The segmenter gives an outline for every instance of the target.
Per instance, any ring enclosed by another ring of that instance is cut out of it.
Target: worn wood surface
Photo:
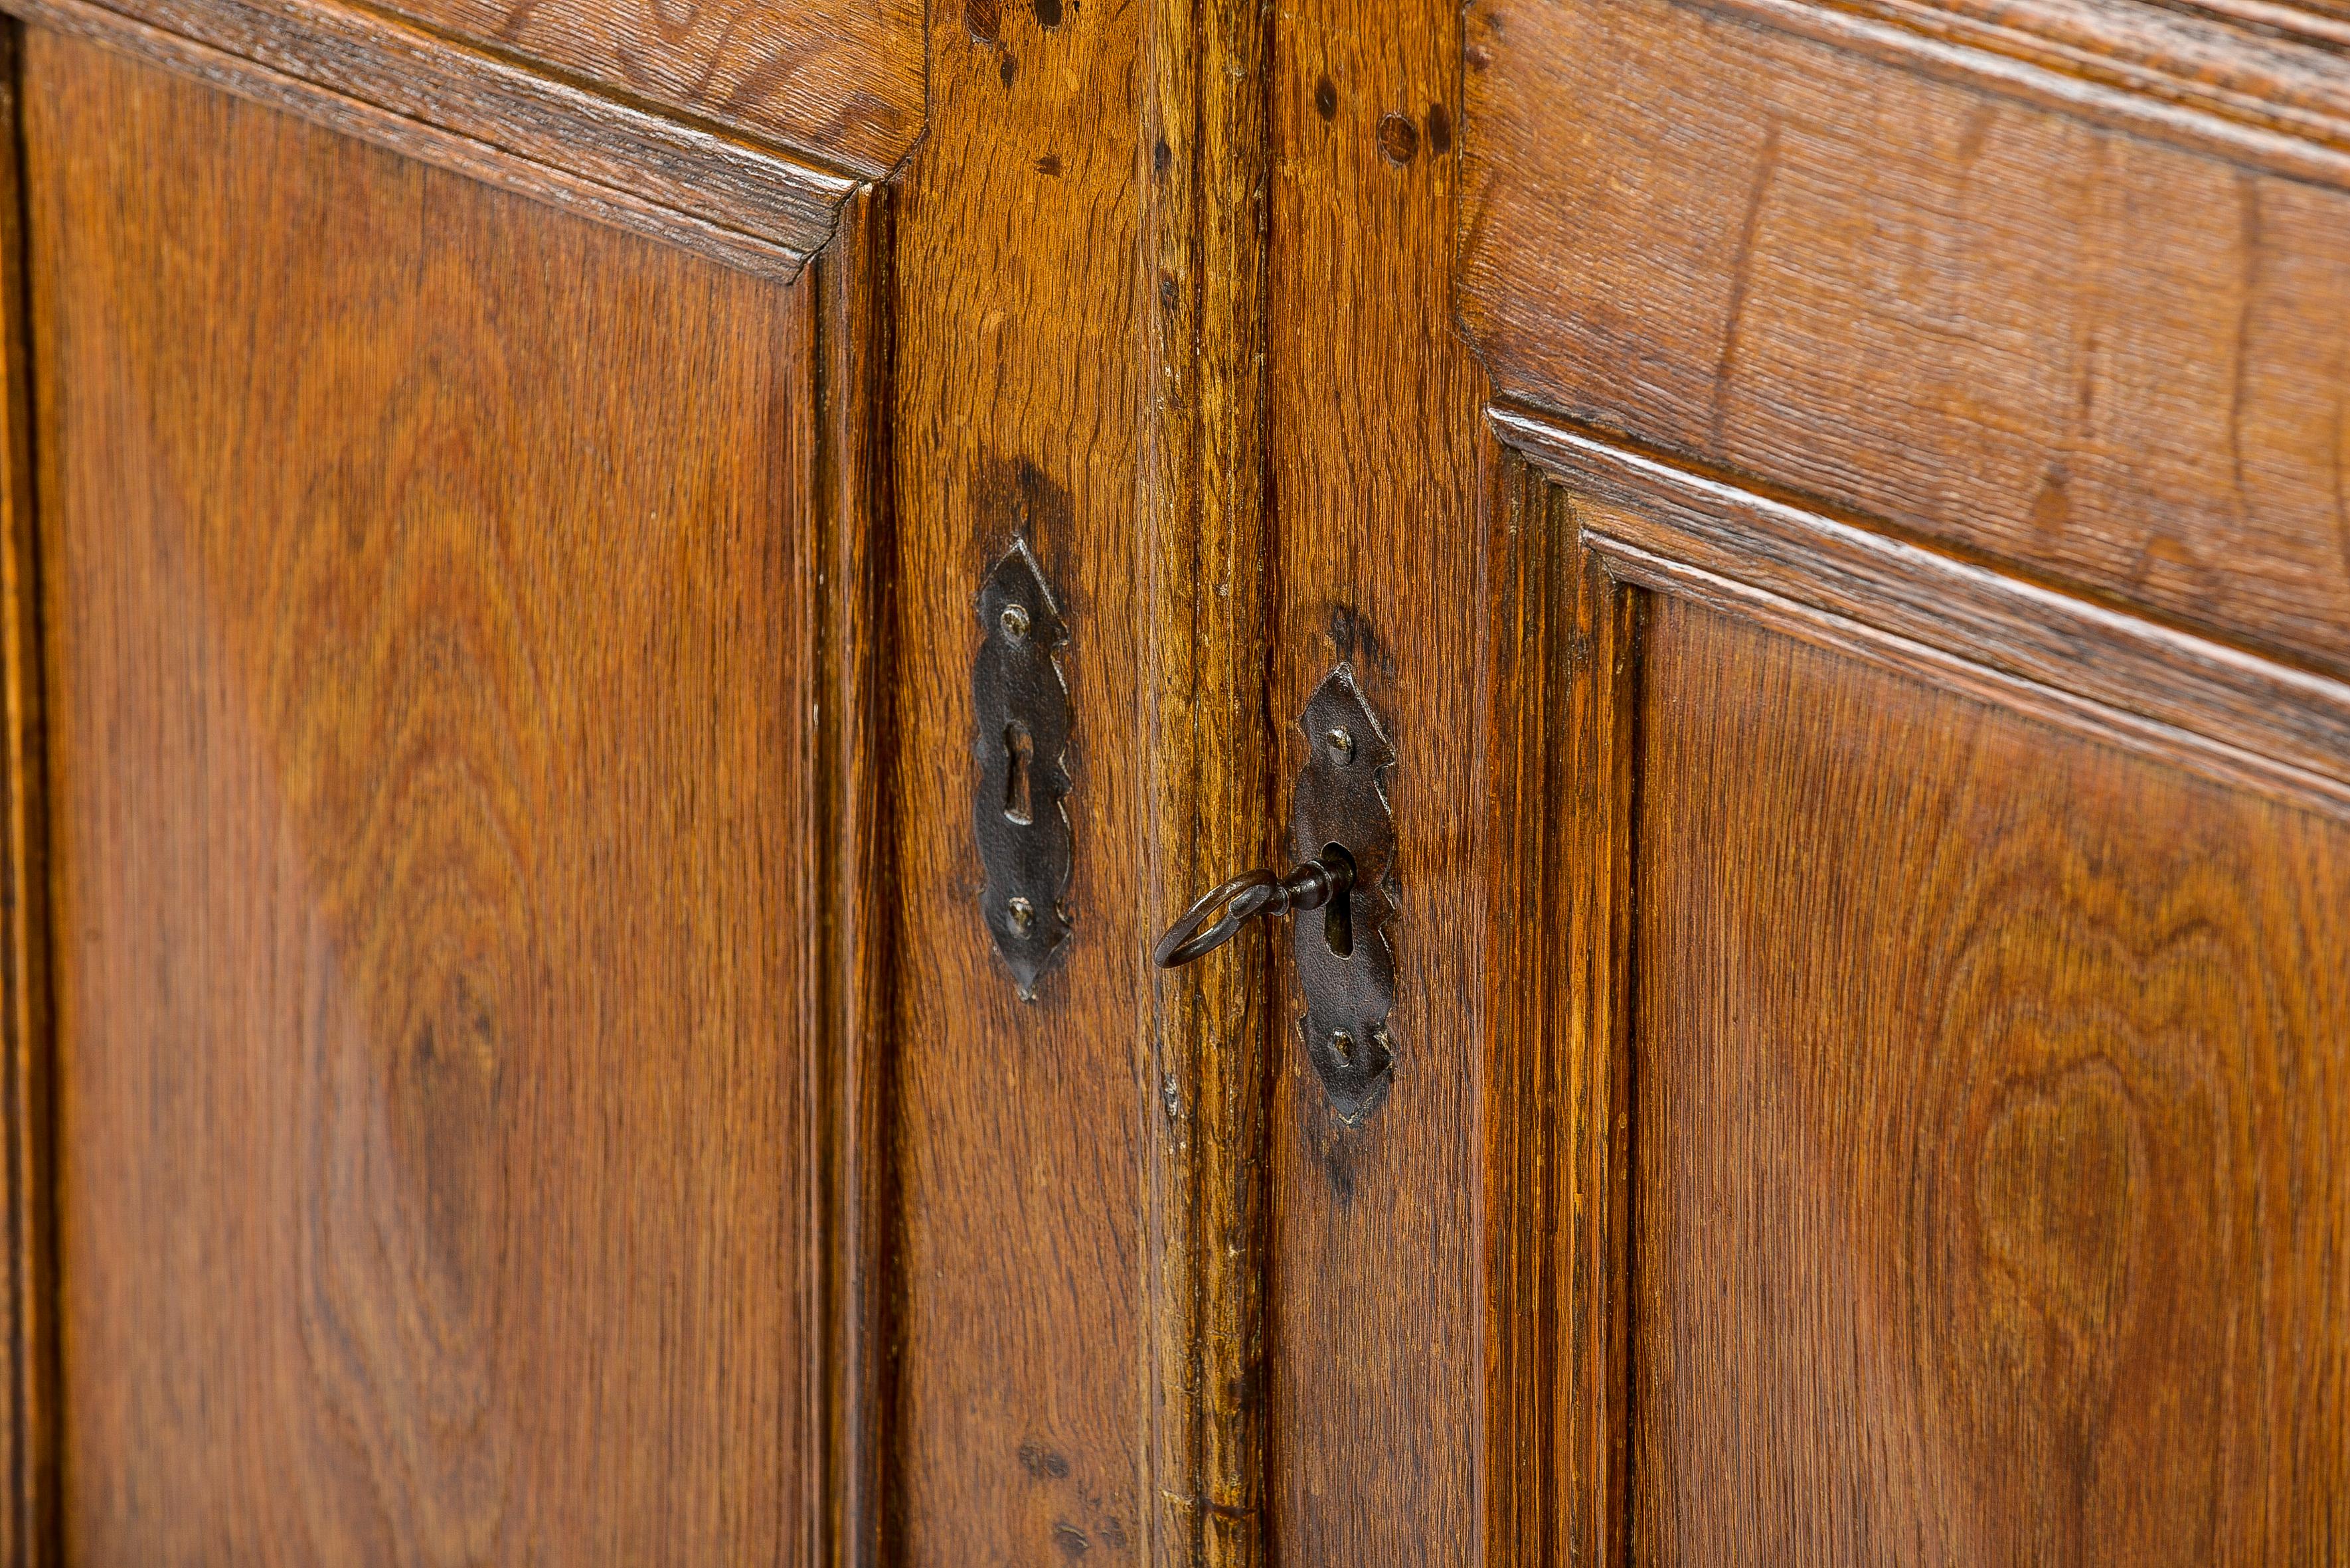
[[[1718,14],[1742,16],[1898,63],[1916,64],[2189,147],[2219,145],[2265,168],[2336,183],[2350,171],[2350,99],[2337,60],[2350,36],[2350,17],[2328,1],[2213,0],[2185,6],[2131,0],[1701,0]]]
[[[1287,867],[1280,829],[1286,805],[1272,774],[1279,746],[1264,701],[1273,578],[1267,458],[1267,227],[1272,14],[1255,0],[1157,0],[1148,12],[1138,170],[1143,198],[1145,265],[1139,491],[1146,636],[1139,738],[1149,806],[1147,905],[1155,933],[1208,889],[1251,866]],[[1268,1194],[1267,1102],[1279,1023],[1278,929],[1270,922],[1207,959],[1154,978],[1146,1061],[1152,1531],[1148,1561],[1162,1568],[1249,1568],[1266,1560]]]
[[[1700,462],[1759,477],[1869,521],[2339,673],[2350,670],[2350,516],[2344,508],[2350,308],[2350,192],[2265,171],[2230,144],[2191,151],[1915,57],[1908,64],[1665,0],[1555,6],[1484,0],[1471,8],[1466,76],[1473,180],[1462,223],[1461,304],[1503,393]]]
[[[1144,1084],[1147,927],[1141,752],[1135,740],[1145,689],[1137,485],[1139,275],[1137,113],[1143,16],[1134,9],[974,1],[937,14],[931,31],[932,126],[897,191],[894,482],[898,511],[889,796],[898,817],[898,1093],[904,1302],[892,1444],[899,1471],[894,1554],[913,1564],[1139,1561],[1147,1530]],[[1075,718],[1066,764],[1075,853],[1066,937],[1025,1003],[985,932],[972,818],[972,659],[983,639],[975,599],[985,573],[1016,535],[1034,547],[1072,634],[1059,656]]]
[[[795,1538],[822,1429],[809,1411],[817,1303],[802,1283],[816,1212],[808,1086],[821,988],[804,934],[823,914],[802,841],[814,704],[809,535],[818,503],[811,294],[744,277],[388,155],[38,30],[28,36],[26,118],[55,863],[66,1558],[86,1562],[464,1563],[584,1553],[644,1563],[737,1561]]]
[[[1623,580],[1684,594],[1808,639],[1835,645],[2253,789],[2350,815],[2350,685],[1944,554],[1849,524],[1574,431],[1504,412],[1495,426],[1576,497],[1583,536]]]
[[[844,167],[872,174],[891,168],[920,131],[925,84],[922,5],[917,0],[803,0],[781,6],[753,0],[709,0],[677,7],[654,0],[387,0],[381,7],[445,33],[584,78],[618,96],[652,102],[747,136],[806,150]],[[315,0],[273,0],[296,16],[317,7]],[[130,9],[145,0],[112,0]]]
[[[1295,723],[1307,696],[1336,659],[1350,660],[1399,753],[1388,786],[1396,830],[1394,1085],[1386,1103],[1357,1128],[1337,1121],[1305,1056],[1296,1021],[1304,1011],[1286,962],[1272,1123],[1274,1216],[1273,1536],[1278,1560],[1306,1563],[1468,1563],[1478,1552],[1482,1268],[1478,1083],[1486,1032],[1485,799],[1480,772],[1485,710],[1478,441],[1483,379],[1450,323],[1448,277],[1455,186],[1460,31],[1451,5],[1324,3],[1278,8],[1274,44],[1269,360],[1277,608],[1269,659],[1282,816],[1307,742]]]
[[[1639,791],[1634,1561],[1690,1563],[2333,1563],[2350,1552],[2350,834],[2342,827],[1665,598],[1647,633]]]
[[[0,1564],[36,1568],[56,1562],[58,1428],[53,1158],[53,1051],[44,642],[32,451],[23,172],[18,141],[12,134],[0,148],[0,1117],[5,1117],[6,1275],[6,1406],[0,1429]],[[12,26],[0,30],[0,111],[11,127],[17,118],[21,36]]]
[[[804,718],[811,733],[814,786],[799,795],[802,897],[816,914],[802,926],[813,1001],[806,1099],[814,1153],[812,1204],[817,1240],[806,1260],[819,1315],[806,1414],[819,1435],[820,1459],[806,1468],[806,1562],[828,1568],[871,1568],[883,1562],[893,1475],[888,1421],[894,1395],[891,1337],[902,1289],[895,1247],[894,1044],[889,1033],[895,981],[894,815],[885,792],[891,732],[889,675],[894,521],[889,485],[892,208],[886,191],[868,191],[845,208],[840,232],[801,287],[813,288],[816,509],[808,550],[815,678]]]
[[[88,0],[8,0],[0,8],[45,27],[88,37],[257,102],[286,109],[435,166],[473,176],[612,225],[675,244],[743,269],[789,278],[825,241],[855,183],[853,176],[746,142],[708,125],[688,122],[366,14],[328,7],[290,15],[240,0],[153,0],[130,14]]]
[[[1478,1220],[1485,1251],[1484,1453],[1480,1476],[1484,1565],[1621,1563],[1627,1489],[1630,1050],[1638,699],[1644,596],[1623,588],[1580,535],[1582,509],[1531,463],[1505,459],[1490,466],[1487,804],[1489,1035],[1481,1089],[1485,1178]]]

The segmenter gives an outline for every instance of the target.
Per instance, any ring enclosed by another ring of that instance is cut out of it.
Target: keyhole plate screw
[[[1016,602],[1004,605],[999,618],[1000,625],[1006,637],[1016,643],[1024,640],[1030,629],[1031,620],[1027,610]]]
[[[1346,1030],[1334,1031],[1330,1036],[1330,1044],[1333,1052],[1340,1063],[1351,1066],[1353,1060],[1354,1040]]]
[[[1014,896],[1008,900],[1006,907],[1010,920],[1016,930],[1024,935],[1031,928],[1035,919],[1035,910],[1032,902],[1024,897]]]
[[[1344,727],[1333,727],[1326,732],[1325,739],[1337,762],[1343,764],[1350,763],[1354,755],[1356,743],[1351,733]]]

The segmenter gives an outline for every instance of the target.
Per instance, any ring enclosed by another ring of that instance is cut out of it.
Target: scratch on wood
[[[1711,418],[1711,445],[1717,456],[1721,453],[1725,431],[1730,384],[1734,368],[1761,219],[1776,171],[1782,127],[1774,119],[1766,128],[1757,171],[1742,222],[1740,242],[1734,264],[1721,348],[1713,382]]]

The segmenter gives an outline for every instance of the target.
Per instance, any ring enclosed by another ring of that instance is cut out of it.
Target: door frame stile
[[[1145,607],[1143,689],[1139,697],[1149,929],[1162,929],[1201,891],[1275,850],[1273,767],[1277,743],[1267,712],[1274,597],[1265,369],[1272,8],[1257,0],[1154,0],[1147,15],[1139,181],[1143,195],[1141,326],[1145,351],[1137,509]],[[1146,1160],[1144,1511],[1153,1568],[1249,1568],[1266,1560],[1269,1212],[1267,1116],[1278,1009],[1270,940],[1256,932],[1211,962],[1152,975],[1140,1048]]]

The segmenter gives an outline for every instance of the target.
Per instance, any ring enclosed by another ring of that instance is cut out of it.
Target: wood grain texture
[[[900,980],[896,1012],[904,1303],[893,1445],[901,1473],[892,1560],[941,1565],[1139,1561],[1155,1508],[1146,1454],[1145,1166],[1147,962],[1145,781],[1138,740],[1145,687],[1138,490],[1140,238],[1137,168],[1143,15],[1138,8],[988,5],[941,15],[931,30],[931,129],[897,188],[895,475],[898,549],[890,795],[898,815]],[[1033,546],[1072,633],[1059,658],[1073,711],[1066,801],[1076,852],[1066,940],[1025,1004],[985,930],[972,819],[972,661],[983,639],[975,596],[1015,534]]]
[[[12,132],[0,146],[0,1117],[5,1117],[6,1273],[6,1407],[0,1428],[0,1564],[36,1568],[57,1562],[58,1403],[57,1399],[55,1192],[52,1143],[54,1069],[44,646],[40,600],[40,552],[35,516],[23,168],[16,136],[21,37],[16,26],[0,27],[0,119]]]
[[[1274,767],[1284,797],[1306,753],[1295,719],[1336,659],[1351,661],[1400,759],[1386,783],[1395,822],[1398,911],[1385,929],[1396,953],[1393,1091],[1360,1127],[1339,1123],[1305,1057],[1294,980],[1286,981],[1272,1116],[1274,1221],[1273,1535],[1280,1561],[1305,1563],[1468,1563],[1478,1556],[1483,1247],[1478,1236],[1480,1076],[1485,1054],[1484,626],[1479,458],[1484,381],[1450,321],[1448,277],[1457,168],[1459,19],[1442,0],[1372,9],[1336,0],[1278,9],[1273,82],[1269,376],[1276,587],[1269,702],[1282,739]]]
[[[820,1197],[810,1092],[824,994],[806,933],[822,916],[804,840],[818,682],[810,539],[819,509],[813,297],[559,215],[37,30],[28,36],[26,106],[53,794],[67,1557],[77,1562],[457,1563],[585,1554],[651,1563],[799,1556],[824,1423],[810,1415],[821,1303],[806,1286]]]
[[[1485,1249],[1485,1451],[1480,1475],[1487,1565],[1620,1563],[1629,1470],[1627,1374],[1631,954],[1640,626],[1648,597],[1617,584],[1600,556],[1584,546],[1567,494],[1525,462],[1492,463],[1488,572],[1488,958],[1485,1003],[1492,1018],[1482,1092],[1486,1179],[1478,1220]]]
[[[2350,685],[1845,523],[1593,437],[1503,410],[1493,414],[1496,429],[1576,496],[1580,535],[1623,581],[1690,596],[1727,610],[2197,769],[2210,776],[2341,815],[2350,811]]]
[[[783,6],[753,0],[709,0],[674,8],[657,0],[383,0],[382,6],[442,32],[588,80],[619,97],[645,100],[718,125],[753,140],[801,149],[865,174],[882,173],[902,158],[920,131],[925,91],[923,6],[919,0],[799,0]],[[274,0],[297,17],[319,8],[317,0]]]
[[[2350,91],[2345,91],[2340,61],[2350,38],[2344,16],[2284,0],[1700,0],[1708,9],[1756,21],[1887,61],[1969,80],[2007,94],[2190,149],[2211,150],[2286,175],[2339,185],[2350,177]]]
[[[802,286],[814,290],[816,523],[811,543],[815,680],[807,716],[816,785],[800,795],[804,907],[817,911],[804,926],[815,1009],[808,1023],[815,1219],[809,1295],[821,1311],[807,1395],[822,1458],[806,1469],[807,1562],[831,1568],[872,1568],[882,1562],[894,1476],[886,1422],[894,1397],[892,1335],[902,1289],[895,1247],[894,1043],[888,1034],[896,978],[894,815],[884,792],[892,728],[889,647],[895,541],[890,484],[892,208],[887,189],[869,189],[848,203],[838,234]]]
[[[1472,8],[1467,53],[1473,184],[1463,209],[1462,306],[1503,394],[1735,475],[1751,475],[1835,513],[2340,674],[2350,670],[2350,195],[2105,126],[2004,92],[1664,0],[1550,7],[1487,0]]]
[[[108,9],[159,27],[201,35],[244,11],[246,28],[268,28],[267,16],[282,21],[280,47],[303,48],[293,37],[310,32],[404,54],[432,54],[452,75],[501,72],[501,64],[521,64],[548,80],[569,80],[610,106],[643,106],[669,118],[716,129],[739,142],[802,153],[837,170],[883,175],[914,145],[923,119],[923,12],[914,0],[802,0],[786,7],[734,0],[669,9],[652,0],[397,0],[390,5],[354,5],[338,0],[256,0],[247,5],[216,0],[102,0]]]
[[[87,0],[5,0],[5,10],[46,27],[92,39],[255,101],[291,111],[438,167],[470,175],[630,232],[665,240],[743,269],[788,279],[827,236],[855,182],[852,175],[743,142],[710,126],[685,122],[371,16],[328,7],[291,16],[238,0],[153,0],[130,14]]]
[[[1146,637],[1140,747],[1149,809],[1149,907],[1154,930],[1171,923],[1202,893],[1251,866],[1287,867],[1272,763],[1279,751],[1264,701],[1273,564],[1268,514],[1266,341],[1271,15],[1254,0],[1157,0],[1149,9],[1139,161],[1148,267],[1139,486]],[[1149,1561],[1164,1568],[1250,1568],[1265,1560],[1269,1074],[1278,1032],[1277,931],[1268,925],[1208,959],[1154,977],[1149,1028],[1148,1306],[1151,1315],[1150,1464],[1154,1505]]]
[[[2340,825],[2199,783],[2152,763],[1667,599],[1648,629],[1638,814],[1635,1560],[1690,1563],[2326,1563],[2350,1551],[2350,834]]]

